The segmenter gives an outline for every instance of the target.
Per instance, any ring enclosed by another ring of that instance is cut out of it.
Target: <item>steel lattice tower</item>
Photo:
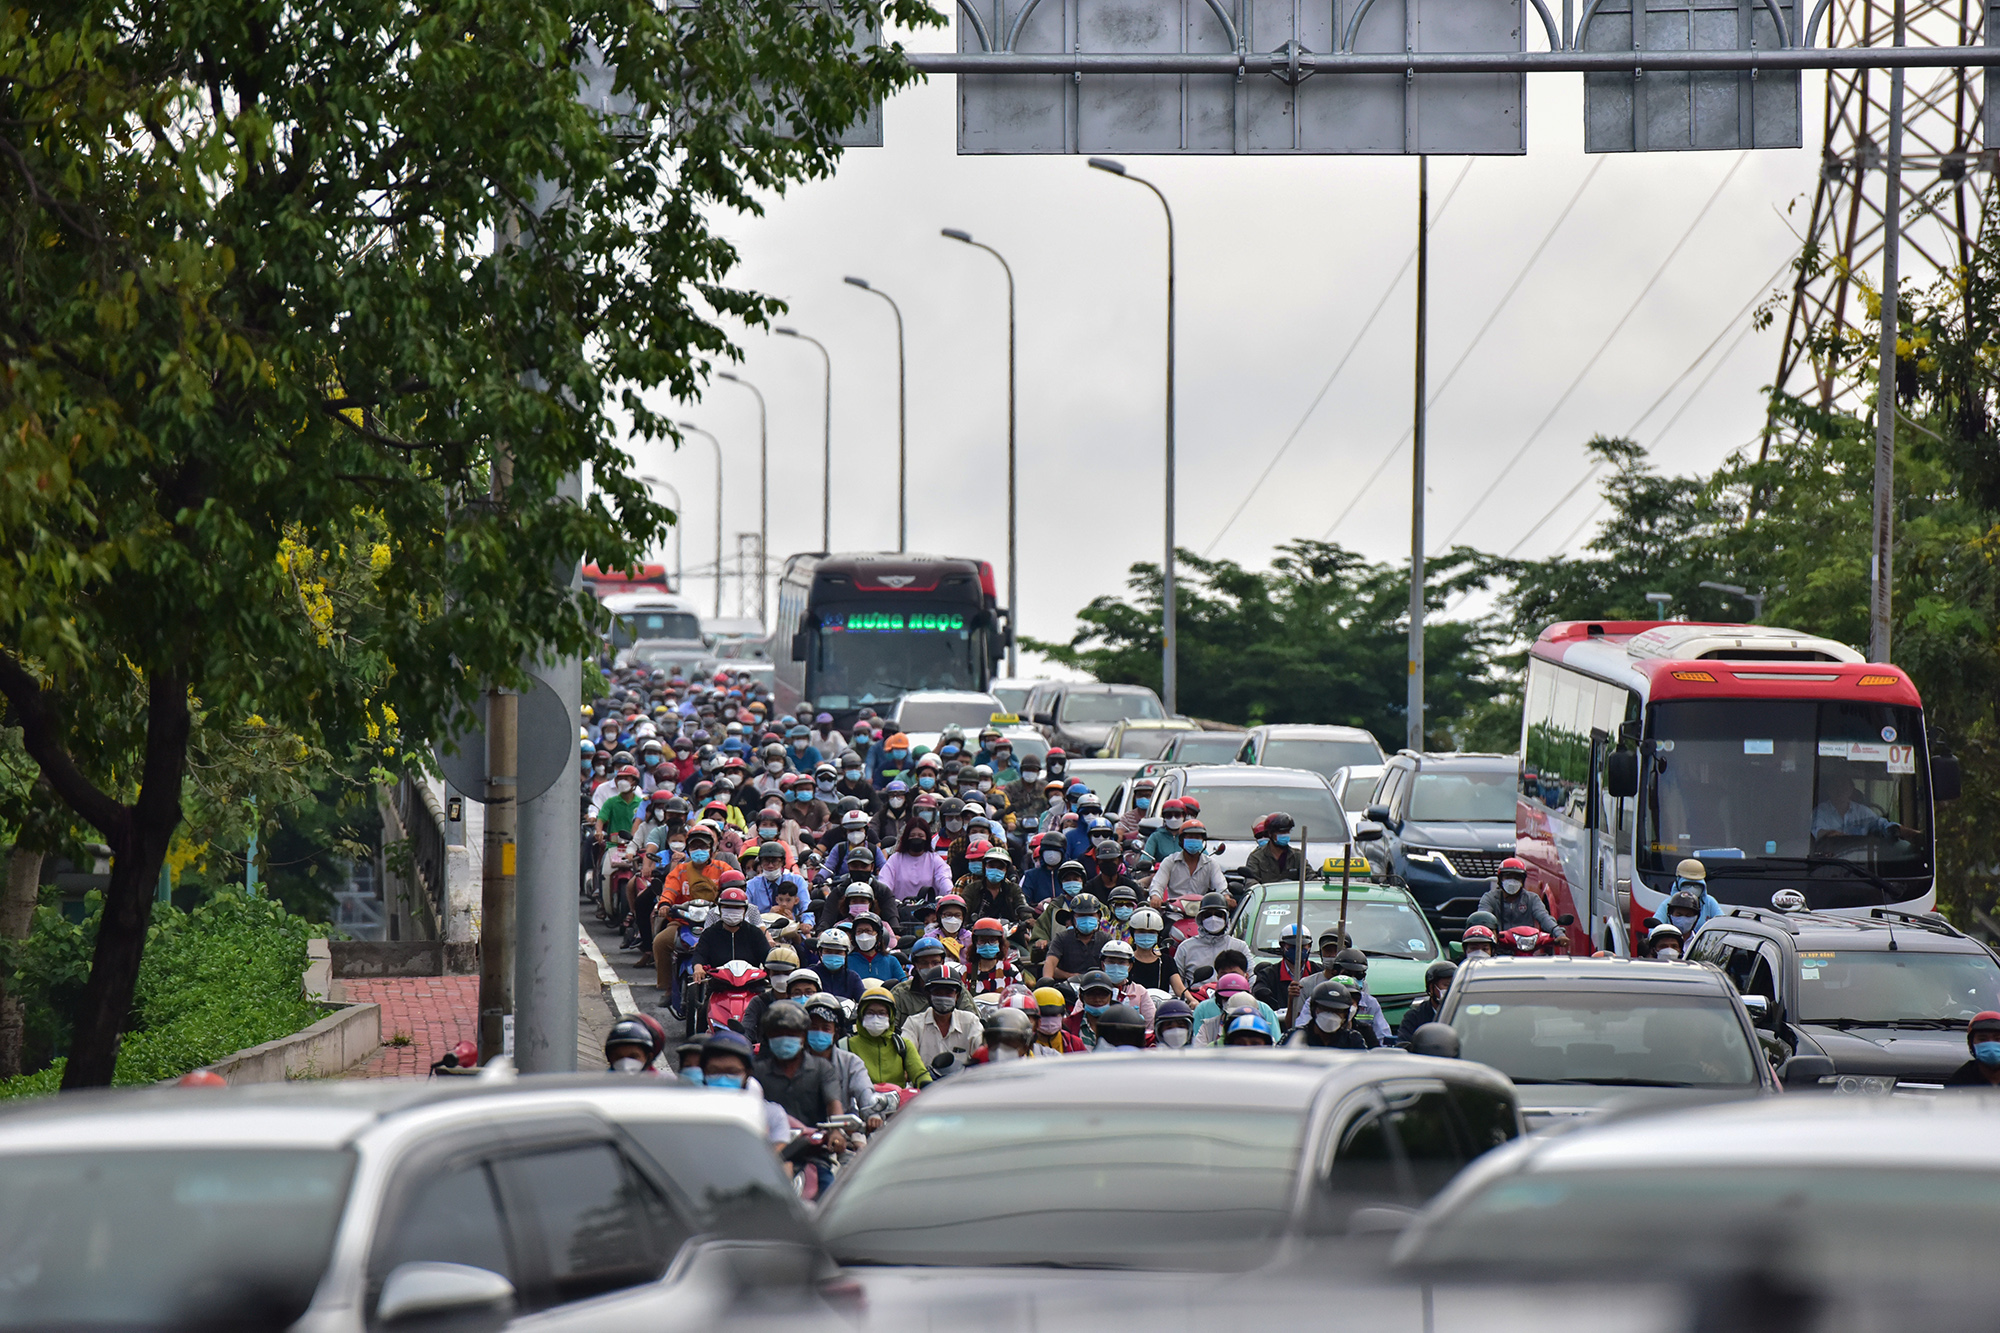
[[[1813,336],[1860,328],[1867,315],[1855,279],[1879,286],[1891,74],[1884,70],[1827,73],[1822,161],[1806,235],[1818,244],[1824,263],[1820,274],[1795,278],[1775,385],[1828,404],[1845,392],[1844,371],[1874,356],[1872,340],[1855,344],[1854,356],[1838,363],[1821,363],[1812,353]],[[1911,69],[1905,73],[1903,163],[1904,210],[1900,262],[1903,290],[1920,289],[1969,263],[1980,230],[1983,183],[1974,173],[1992,169],[1992,155],[1981,150],[1981,70]],[[1981,42],[1982,7],[1973,0],[1905,0],[1907,46],[1973,45]],[[1886,46],[1893,43],[1894,0],[1836,0],[1829,11],[1834,29],[1822,39],[1826,46]]]

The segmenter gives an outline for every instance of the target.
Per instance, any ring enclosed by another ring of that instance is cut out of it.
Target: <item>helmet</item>
[[[1101,958],[1122,958],[1129,961],[1134,957],[1134,950],[1132,945],[1123,940],[1113,939],[1105,943],[1100,952]]]
[[[1264,823],[1266,833],[1274,836],[1279,833],[1288,833],[1295,827],[1295,821],[1291,815],[1281,811],[1267,816]]]
[[[1092,852],[1093,857],[1100,861],[1119,861],[1122,857],[1122,849],[1117,842],[1109,838],[1099,838],[1093,841]]]
[[[1688,890],[1682,889],[1672,894],[1666,905],[1668,913],[1699,917],[1701,910],[1700,901],[1694,893]]]
[[[636,1017],[622,1018],[613,1024],[604,1041],[604,1051],[608,1062],[612,1058],[612,1050],[621,1046],[635,1046],[647,1052],[645,1063],[649,1065],[658,1054],[655,1033]]]
[[[1211,915],[1217,913],[1227,914],[1228,906],[1225,897],[1219,893],[1211,892],[1203,895],[1199,902],[1198,915]]]
[[[948,906],[955,906],[963,912],[966,905],[963,897],[955,893],[948,893],[937,899],[935,905],[940,913]]]
[[[1177,816],[1185,813],[1185,802],[1180,798],[1171,798],[1164,802],[1160,809],[1162,816]]]
[[[1071,903],[1071,910],[1075,915],[1084,916],[1095,915],[1101,918],[1105,913],[1104,904],[1093,894],[1087,892],[1076,895]]]
[[[794,969],[800,965],[797,953],[790,946],[780,945],[769,949],[765,962],[767,974],[773,964],[782,964]]]
[[[1231,972],[1223,975],[1216,983],[1216,995],[1223,998],[1221,1002],[1234,995],[1247,994],[1251,989],[1249,982],[1239,974]]]
[[[766,1010],[761,1021],[761,1030],[767,1034],[780,1031],[803,1034],[809,1026],[806,1010],[801,1004],[791,1000],[781,1000],[771,1004]]]
[[[842,894],[843,901],[860,898],[872,903],[876,900],[873,888],[868,883],[850,883]]]
[[[1269,1046],[1273,1044],[1273,1034],[1270,1025],[1260,1013],[1252,1011],[1237,1014],[1229,1019],[1224,1034],[1224,1045],[1256,1045]]]
[[[627,754],[625,763],[617,769],[616,774],[618,778],[631,780],[637,782],[640,776],[639,772],[635,765],[630,762],[630,756]]]
[[[781,862],[785,860],[787,849],[782,841],[772,840],[761,843],[757,850],[757,857],[759,861],[775,859]]]
[[[1000,938],[1005,936],[1006,928],[1002,922],[995,918],[987,917],[978,919],[972,926],[972,934],[975,940],[985,937],[992,938]]]
[[[1098,1034],[1100,1047],[1106,1043],[1118,1047],[1144,1048],[1146,1040],[1147,1025],[1144,1016],[1132,1006],[1122,1003],[1112,1005],[1095,1019],[1093,1024]]]
[[[1136,932],[1141,931],[1158,933],[1163,931],[1165,927],[1161,914],[1152,908],[1138,908],[1134,913],[1128,924],[1129,928]]]
[[[721,889],[717,896],[718,905],[742,905],[747,906],[749,901],[746,893],[743,889],[736,887]]]
[[[1183,837],[1198,837],[1207,838],[1205,826],[1198,818],[1187,818],[1178,832]]]
[[[711,1029],[700,1046],[704,1059],[718,1054],[738,1056],[748,1065],[754,1055],[747,1037],[733,1029],[723,1027]],[[803,1012],[795,1005],[788,1005],[803,1019]],[[803,1033],[806,1025],[802,1023],[796,1030]],[[768,1014],[764,1025],[769,1026]]]
[[[1415,1054],[1455,1059],[1460,1057],[1460,1040],[1456,1031],[1445,1023],[1433,1022],[1420,1025],[1413,1034],[1408,1049]]]
[[[1033,990],[1032,997],[1039,1010],[1051,1010],[1061,1012],[1067,1009],[1069,1001],[1063,992],[1052,986],[1044,986]]]
[[[949,987],[955,992],[964,990],[963,969],[948,963],[922,982],[922,988],[926,993]]]
[[[993,845],[986,853],[984,859],[986,864],[1007,866],[1012,867],[1012,858],[1005,845]]]
[[[822,984],[821,979],[814,969],[801,967],[794,970],[785,980],[785,984],[787,992],[801,981],[808,981],[813,985],[815,995]]]
[[[946,952],[943,941],[935,936],[921,936],[911,943],[909,951],[913,965],[918,956],[928,956],[934,954],[941,956]]]
[[[1462,942],[1468,946],[1475,942],[1482,942],[1490,946],[1496,943],[1497,938],[1494,931],[1483,925],[1473,925],[1466,928],[1462,936]]]
[[[856,1013],[858,1018],[872,1004],[880,1004],[887,1007],[893,1015],[895,1000],[891,992],[878,981],[872,980],[865,984],[862,994],[856,1001]]]
[[[1362,951],[1350,947],[1341,949],[1334,958],[1335,969],[1339,974],[1364,980],[1368,969],[1368,962],[1366,956]]]
[[[988,1047],[1004,1044],[1026,1048],[1034,1038],[1034,1023],[1020,1008],[998,1007],[986,1014],[983,1023],[984,1039]]]
[[[819,934],[815,942],[816,947],[823,952],[828,949],[850,950],[854,947],[851,937],[844,929],[830,928]]]
[[[844,831],[858,829],[866,830],[869,822],[868,815],[859,809],[852,809],[843,814],[840,821],[841,826]]]
[[[763,746],[759,753],[767,761],[773,761],[782,762],[785,757],[785,750],[781,744],[773,742]]]
[[[1684,942],[1685,936],[1681,929],[1668,921],[1656,925],[1649,931],[1646,938],[1649,949],[1655,952],[1664,945],[1671,945],[1678,949]]]
[[[227,1086],[227,1079],[211,1069],[202,1068],[191,1071],[181,1076],[177,1081],[177,1086],[186,1087],[220,1087]]]
[[[967,860],[983,860],[992,847],[992,843],[983,837],[974,836],[969,840],[965,855]]]
[[[1158,1002],[1155,1011],[1155,1028],[1166,1022],[1177,1020],[1192,1022],[1193,1011],[1184,1001],[1177,999],[1169,999]]]
[[[1324,1010],[1343,1013],[1351,1010],[1354,1005],[1353,995],[1343,983],[1329,979],[1316,984],[1307,995],[1307,1005],[1312,1010]]]
[[[1455,975],[1456,965],[1447,959],[1438,959],[1427,966],[1424,975],[1425,986],[1427,991],[1440,980],[1448,980]]]
[[[1082,863],[1072,859],[1063,861],[1058,867],[1056,878],[1060,881],[1066,874],[1079,879],[1087,877],[1086,869]]]

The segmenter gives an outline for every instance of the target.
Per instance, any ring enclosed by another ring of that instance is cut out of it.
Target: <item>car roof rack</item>
[[[1904,922],[1935,933],[1957,938],[1967,938],[1945,918],[1936,913],[1912,913],[1893,908],[1878,907],[1870,909],[1869,916],[1875,920]]]
[[[1730,908],[1727,913],[1728,917],[1753,919],[1761,923],[1774,924],[1795,936],[1800,932],[1791,919],[1791,914],[1779,912],[1774,909],[1743,906]]]

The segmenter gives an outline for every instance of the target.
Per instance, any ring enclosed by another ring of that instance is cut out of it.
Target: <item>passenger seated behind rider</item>
[[[1353,1025],[1353,994],[1342,981],[1324,979],[1313,984],[1306,994],[1300,1022],[1286,1037],[1284,1044],[1354,1050],[1375,1049],[1379,1044],[1372,1029]]]
[[[1274,1033],[1283,1032],[1283,1027],[1275,1011],[1255,998],[1246,976],[1247,962],[1241,955],[1230,953],[1218,958],[1218,967],[1226,969],[1216,981],[1215,993],[1195,1007],[1193,1013],[1197,1043],[1214,1041],[1221,1035],[1219,1021],[1232,1000],[1241,997],[1243,1003],[1253,1006],[1267,1021]],[[1204,1032],[1213,1024],[1214,1030]]]
[[[1518,857],[1509,857],[1502,861],[1496,876],[1497,884],[1480,899],[1479,909],[1493,914],[1498,922],[1496,934],[1521,926],[1533,926],[1552,936],[1556,935],[1560,928],[1539,894],[1527,892],[1525,888],[1528,871],[1527,863]]]
[[[1083,974],[1100,965],[1103,947],[1111,938],[1103,904],[1092,894],[1083,892],[1070,899],[1071,925],[1055,934],[1043,963],[1043,980],[1066,980]]]
[[[1425,972],[1426,996],[1410,1007],[1398,1029],[1399,1039],[1407,1046],[1418,1028],[1428,1023],[1437,1021],[1444,996],[1457,969],[1449,959],[1438,959],[1428,965]]]
[[[862,1060],[873,1083],[899,1087],[920,1088],[932,1081],[932,1076],[913,1044],[905,1039],[897,1029],[894,1020],[894,1002],[887,989],[871,981],[856,1004],[856,1027],[840,1044]]]

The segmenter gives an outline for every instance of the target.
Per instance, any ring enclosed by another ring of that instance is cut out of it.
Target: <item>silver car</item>
[[[798,1295],[809,1310],[824,1260],[764,1137],[764,1112],[752,1095],[602,1077],[418,1084],[361,1082],[217,1089],[164,1089],[49,1098],[0,1115],[0,1321],[6,1327],[361,1330],[430,1326],[521,1330],[698,1329],[729,1311],[743,1287]]]

